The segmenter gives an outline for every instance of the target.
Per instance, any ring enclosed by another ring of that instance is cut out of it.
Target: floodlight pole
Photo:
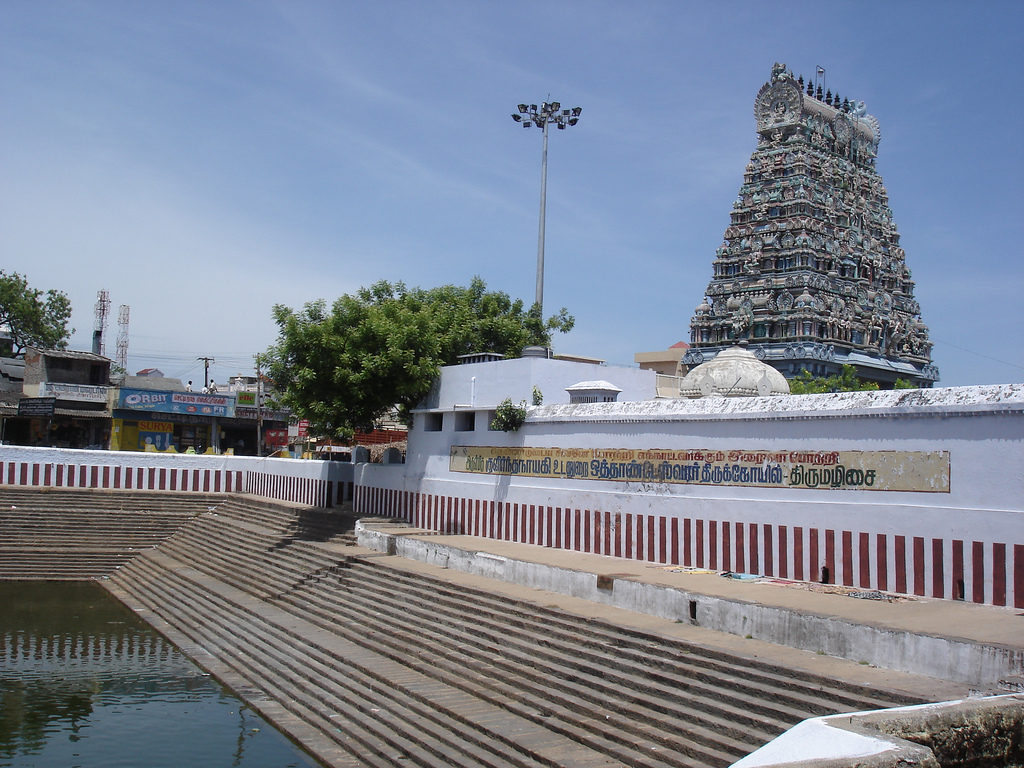
[[[542,128],[543,136],[539,229],[535,304],[539,307],[543,319],[543,293],[546,205],[546,191],[549,125],[553,123],[560,129],[576,125],[581,111],[580,107],[562,110],[559,102],[543,103],[539,111],[536,105],[518,104],[518,113],[513,113],[512,118],[527,128],[535,125]]]

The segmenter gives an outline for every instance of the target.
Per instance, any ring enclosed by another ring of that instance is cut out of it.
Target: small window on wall
[[[471,432],[475,430],[475,419],[476,413],[473,411],[455,411],[455,431],[460,432]]]
[[[437,432],[442,431],[443,427],[443,413],[428,413],[424,415],[424,430],[430,432],[430,431]]]

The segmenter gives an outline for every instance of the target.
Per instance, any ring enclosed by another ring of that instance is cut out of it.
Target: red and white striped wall
[[[241,491],[243,474],[240,470],[224,469],[107,465],[84,463],[66,463],[15,461],[0,461],[0,485],[35,487],[150,490],[215,493]]]
[[[244,492],[269,498],[314,506],[330,507],[352,499],[352,465],[343,463],[243,457],[95,451],[9,446],[0,446],[0,484],[9,486],[220,493]]]
[[[360,486],[355,493],[356,513],[401,518],[418,527],[438,532],[476,536],[664,564],[757,574],[782,579],[840,584],[849,587],[1024,608],[1024,544],[874,532],[838,527],[816,527],[626,513],[425,494],[391,488]]]

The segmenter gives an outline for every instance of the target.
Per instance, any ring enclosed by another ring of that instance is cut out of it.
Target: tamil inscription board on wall
[[[950,457],[948,451],[844,451],[664,450],[473,446],[451,446],[449,469],[454,472],[543,478],[699,485],[948,493],[950,488]]]

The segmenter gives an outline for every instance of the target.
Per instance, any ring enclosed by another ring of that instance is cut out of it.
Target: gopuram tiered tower
[[[749,350],[789,378],[806,369],[816,376],[838,373],[844,363],[854,366],[860,378],[890,387],[899,377],[921,387],[930,387],[940,376],[931,362],[931,344],[914,295],[914,286],[881,178],[875,168],[880,132],[878,120],[865,112],[863,102],[854,102],[794,77],[784,64],[777,64],[755,99],[758,145],[745,169],[744,180],[713,264],[713,276],[691,322],[691,347],[682,362],[693,367],[744,339]]]

